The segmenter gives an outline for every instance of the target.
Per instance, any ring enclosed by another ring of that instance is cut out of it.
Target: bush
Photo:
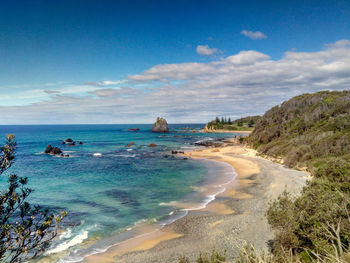
[[[350,240],[350,218],[349,214],[350,208],[350,188],[349,181],[348,164],[344,161],[338,158],[332,158],[316,171],[317,177],[307,183],[302,192],[301,196],[293,200],[288,193],[284,192],[278,199],[270,204],[266,214],[268,220],[272,227],[277,232],[274,240],[274,255],[283,255],[285,250],[304,256],[305,262],[305,249],[311,255],[316,252],[324,256],[328,255],[334,251],[334,238],[331,237],[337,234],[338,247],[342,247],[349,248]]]
[[[19,177],[11,173],[8,177],[9,187],[5,190],[0,192],[0,258],[1,262],[19,262],[30,259],[35,257],[47,249],[52,239],[56,236],[59,222],[66,216],[66,212],[63,212],[58,215],[55,215],[46,210],[41,209],[38,205],[32,205],[26,201],[28,197],[32,192],[32,189],[26,187],[28,180],[24,177]],[[12,166],[15,156],[16,143],[13,136],[9,134],[5,145],[0,148],[0,175]]]

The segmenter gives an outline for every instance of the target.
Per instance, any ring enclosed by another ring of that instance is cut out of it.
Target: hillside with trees
[[[346,161],[350,161],[350,91],[336,92],[325,91],[312,94],[304,94],[293,98],[267,111],[257,122],[254,130],[247,140],[247,142],[261,153],[278,158],[282,158],[286,166],[300,168],[306,167],[311,172],[331,157],[338,157]]]
[[[267,219],[276,233],[273,243],[274,262],[285,262],[286,254],[292,255],[295,262],[350,262],[349,246],[350,242],[350,124],[350,91],[334,92],[325,91],[312,94],[304,94],[293,98],[267,111],[257,122],[254,130],[251,135],[247,137],[246,142],[263,154],[283,159],[284,164],[290,167],[307,169],[313,177],[304,188],[300,196],[296,198],[291,196],[286,192],[270,205],[267,211]]]
[[[257,121],[260,117],[261,116],[250,116],[238,119],[231,121],[231,118],[221,117],[222,118],[216,117],[216,119],[206,124],[205,130],[218,130],[239,131],[252,131]]]

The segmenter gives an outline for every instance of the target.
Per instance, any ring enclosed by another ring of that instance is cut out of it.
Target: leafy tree
[[[0,190],[0,262],[21,262],[35,257],[47,249],[52,239],[56,236],[59,223],[66,215],[66,212],[62,212],[58,215],[51,214],[47,209],[42,209],[36,205],[32,205],[26,201],[33,190],[27,187],[28,179],[24,177],[19,177],[13,173],[8,176],[9,187],[4,191]],[[16,143],[14,135],[7,135],[5,144],[0,149],[0,176],[11,167],[14,162],[15,157]]]
[[[248,127],[253,127],[255,123],[253,119],[250,119],[248,123]]]

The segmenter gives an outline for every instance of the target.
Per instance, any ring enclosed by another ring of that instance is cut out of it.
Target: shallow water
[[[195,209],[199,208],[214,198],[216,193],[222,190],[222,184],[201,193],[200,186],[208,185],[217,180],[217,174],[228,175],[221,178],[221,184],[230,179],[232,173],[225,165],[198,160],[185,160],[181,157],[171,155],[170,150],[187,150],[195,148],[194,142],[218,137],[222,138],[235,136],[231,134],[212,134],[194,133],[179,129],[181,127],[204,128],[202,124],[170,125],[171,132],[166,134],[150,133],[151,125],[82,125],[0,126],[0,134],[12,133],[16,135],[18,146],[16,163],[9,172],[28,177],[30,186],[35,190],[31,197],[31,201],[54,210],[66,210],[70,213],[63,223],[65,231],[53,244],[50,250],[51,255],[63,251],[61,262],[72,262],[81,260],[85,255],[105,250],[109,246],[131,237],[136,226],[153,223],[160,227],[185,215],[188,209]],[[41,154],[48,144],[62,148],[64,152],[69,154],[71,158],[62,158]],[[67,138],[71,138],[76,141],[83,141],[84,145],[68,146],[59,143]],[[192,204],[187,210],[178,208],[173,202]],[[2,176],[0,180],[1,189],[5,189],[6,177]],[[126,131],[130,128],[140,128],[138,132]],[[124,147],[131,142],[136,143],[131,147]],[[155,143],[157,147],[147,147],[151,143]]]

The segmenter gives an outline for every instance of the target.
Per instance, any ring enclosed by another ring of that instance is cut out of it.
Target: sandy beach
[[[256,156],[252,150],[237,145],[227,144],[225,146],[216,148],[209,148],[184,153],[188,158],[205,159],[228,163],[234,168],[238,175],[234,181],[226,186],[226,190],[217,196],[215,200],[203,209],[189,212],[188,215],[161,229],[146,229],[139,236],[112,247],[105,252],[87,257],[83,262],[143,262],[177,262],[180,256],[184,255],[193,260],[198,256],[200,251],[209,252],[214,248],[220,252],[226,251],[228,261],[232,260],[237,254],[238,250],[246,241],[253,244],[258,250],[266,250],[268,241],[272,238],[273,234],[264,215],[269,202],[274,199],[286,189],[293,194],[298,194],[307,179],[307,173],[286,168],[284,166]]]

